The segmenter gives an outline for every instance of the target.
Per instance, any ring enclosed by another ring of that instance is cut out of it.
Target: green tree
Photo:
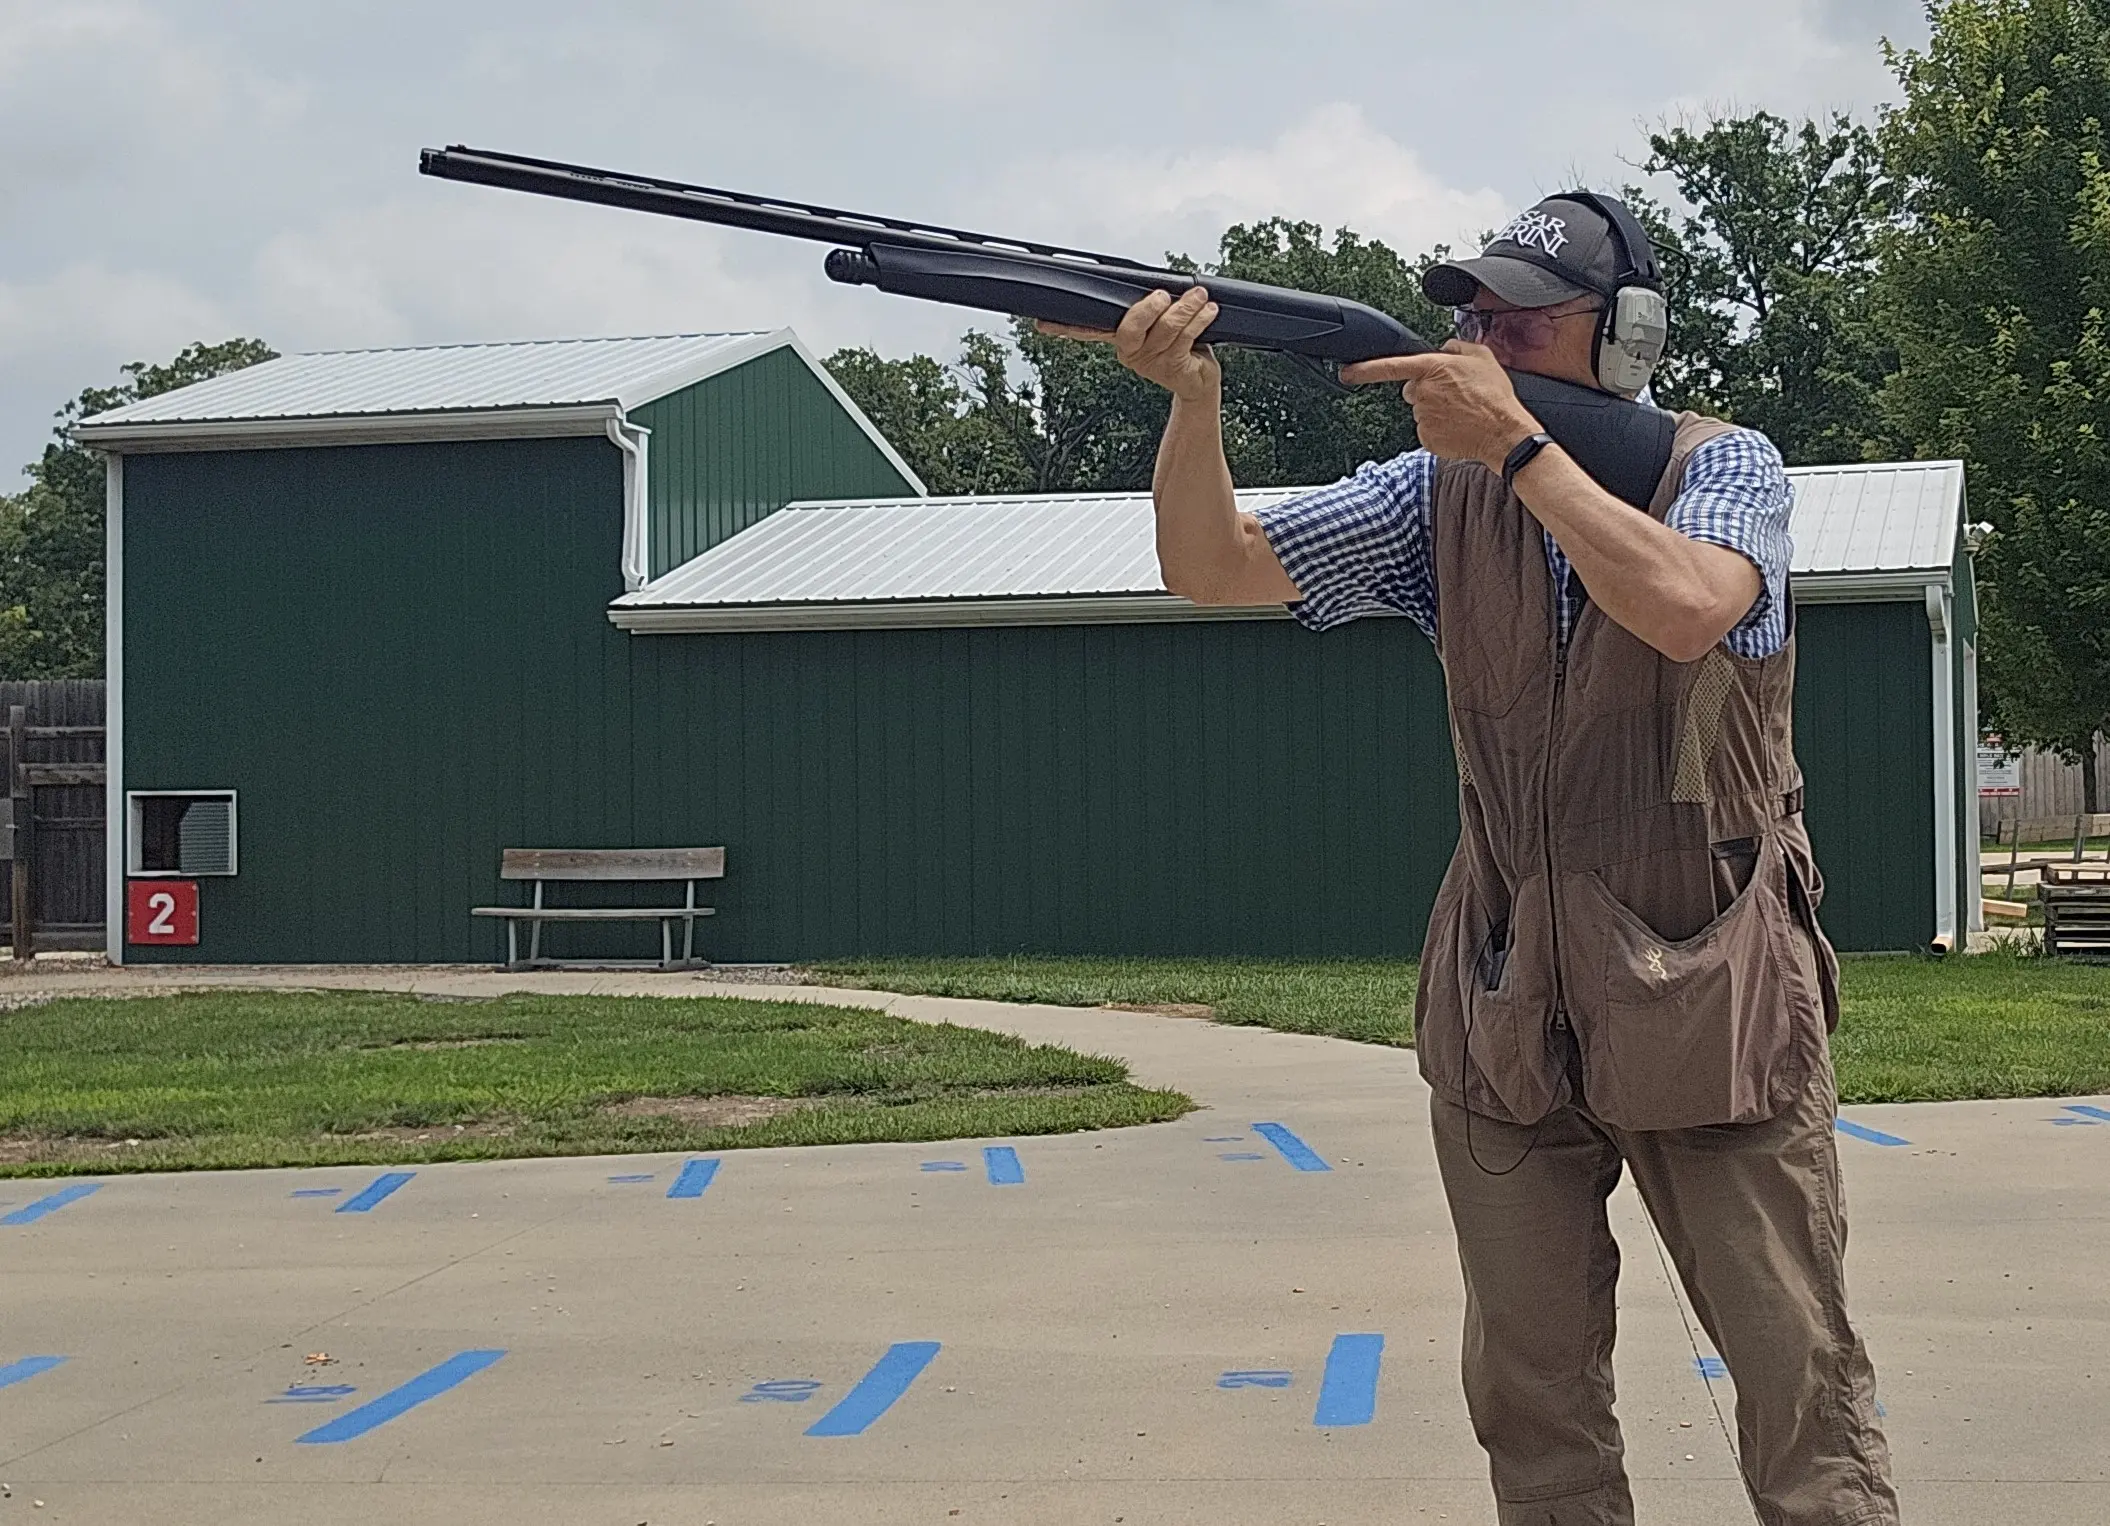
[[[1028,484],[1028,467],[1015,442],[983,405],[980,375],[965,364],[949,368],[927,355],[887,360],[868,348],[845,348],[827,358],[829,370],[880,431],[897,448],[933,494],[946,495],[1020,491]],[[985,336],[968,336],[971,349],[996,345]]]
[[[19,495],[0,498],[0,673],[19,679],[98,677],[103,672],[105,469],[98,455],[72,442],[67,431],[82,418],[275,357],[275,353],[258,340],[237,338],[217,344],[193,343],[165,364],[134,362],[121,368],[126,379],[111,387],[89,387],[59,410],[56,438],[26,470],[31,485]]]
[[[1360,387],[1340,396],[1286,358],[1263,351],[1224,350],[1226,449],[1236,482],[1243,486],[1287,486],[1330,482],[1369,460],[1387,459],[1417,446],[1412,418],[1393,385]],[[1342,297],[1382,310],[1438,345],[1452,335],[1451,314],[1423,296],[1419,280],[1427,266],[1450,256],[1444,247],[1411,261],[1380,242],[1340,228],[1329,246],[1319,225],[1277,218],[1228,229],[1222,239],[1212,273]]]
[[[1996,527],[1980,561],[1983,595],[1982,691],[1988,725],[2082,764],[2089,810],[2101,808],[2092,738],[2110,723],[2110,292],[2110,12],[2105,0],[1952,0],[1934,7],[1928,48],[1891,54],[1905,100],[1886,120],[1882,143],[1909,219],[1888,244],[1877,297],[1900,360],[1881,397],[1893,448],[1916,455],[1962,457],[1974,513]]]
[[[1893,220],[1895,198],[1872,132],[1842,115],[1795,125],[1763,111],[1709,122],[1697,132],[1682,124],[1651,134],[1645,173],[1668,175],[1690,211],[1673,216],[1639,190],[1627,190],[1658,247],[1672,310],[1670,350],[1652,386],[1659,403],[1720,414],[1769,435],[1791,465],[1861,460],[1879,427],[1876,397],[1894,359],[1868,312],[1881,238]]]

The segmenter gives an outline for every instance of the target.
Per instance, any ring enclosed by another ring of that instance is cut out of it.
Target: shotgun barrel
[[[1220,314],[1201,337],[1207,342],[1279,351],[1331,365],[1429,351],[1429,342],[1384,312],[1346,299],[1258,283],[1172,271],[1089,251],[456,145],[421,152],[420,173],[448,179],[701,221],[831,244],[823,269],[831,280],[963,307],[1111,330],[1129,306],[1155,289],[1177,294],[1204,283]],[[1552,437],[1606,490],[1634,506],[1647,508],[1670,454],[1675,418],[1653,407],[1551,378],[1511,371],[1517,394]]]

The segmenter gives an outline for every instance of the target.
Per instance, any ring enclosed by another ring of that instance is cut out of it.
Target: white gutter
[[[624,455],[623,476],[623,526],[621,569],[626,593],[633,593],[644,587],[650,576],[649,482],[647,452],[651,430],[632,423],[620,413],[606,421],[606,435]]]
[[[623,416],[615,403],[591,404],[268,419],[206,420],[96,424],[92,421],[74,425],[71,435],[82,446],[135,453],[576,436],[601,434],[609,422]]]
[[[129,824],[124,795],[123,534],[124,524],[124,457],[113,452],[105,456],[106,493],[105,604],[106,611],[105,824],[105,898],[106,956],[112,965],[124,964],[126,925],[126,853]]]
[[[607,611],[611,624],[635,634],[667,634],[691,632],[893,629],[1287,619],[1284,606],[1200,606],[1166,593],[1134,594],[996,598],[947,598],[897,601],[728,604],[701,606],[658,606],[617,601]]]
[[[1950,570],[1929,568],[1855,573],[1831,572],[1806,572],[1791,574],[1791,594],[1797,603],[1875,602],[1912,599],[1920,596],[1923,589],[1948,587],[1951,579]]]

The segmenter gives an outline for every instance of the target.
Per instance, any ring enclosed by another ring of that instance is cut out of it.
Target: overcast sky
[[[189,341],[251,334],[284,351],[556,336],[794,326],[822,352],[849,343],[951,356],[970,315],[827,284],[818,246],[429,180],[414,173],[418,147],[460,142],[1148,256],[1209,252],[1226,222],[1277,214],[1348,225],[1409,251],[1466,239],[1579,175],[1603,185],[1630,179],[1648,124],[1727,109],[1872,112],[1893,93],[1878,40],[1920,45],[1926,25],[1916,0],[1216,0],[737,0],[581,5],[572,0],[190,3],[174,0],[0,0],[0,491],[47,437],[54,407],[131,359],[162,360]]]

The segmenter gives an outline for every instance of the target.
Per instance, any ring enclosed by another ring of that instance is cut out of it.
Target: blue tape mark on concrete
[[[20,1383],[58,1367],[69,1359],[62,1356],[40,1355],[26,1357],[0,1367],[0,1389]]]
[[[1267,1159],[1267,1155],[1257,1152],[1220,1152],[1219,1158],[1226,1161],[1258,1161]]]
[[[1221,1389],[1233,1389],[1247,1387],[1281,1389],[1291,1387],[1292,1373],[1284,1370],[1231,1370],[1223,1373],[1218,1380],[1216,1386]]]
[[[1893,1147],[1909,1145],[1909,1140],[1842,1118],[1836,1118],[1835,1123],[1836,1131],[1876,1145]]]
[[[721,1165],[719,1158],[694,1158],[685,1162],[676,1178],[664,1195],[668,1198],[699,1198],[712,1183]]]
[[[1205,1137],[1204,1142],[1215,1143],[1240,1143],[1244,1141],[1244,1135],[1237,1136],[1215,1136]]]
[[[940,1351],[940,1342],[895,1342],[864,1377],[804,1433],[809,1436],[834,1437],[860,1434],[880,1418],[901,1397]]]
[[[928,1161],[920,1164],[920,1170],[925,1173],[964,1172],[968,1170],[967,1163],[956,1161]]]
[[[1729,1372],[1723,1359],[1717,1356],[1696,1357],[1693,1364],[1696,1372],[1705,1379],[1725,1379],[1729,1377]]]
[[[294,1385],[289,1387],[280,1395],[264,1401],[268,1404],[306,1403],[332,1403],[356,1391],[353,1385]]]
[[[340,1187],[327,1187],[325,1188],[314,1188],[294,1189],[289,1195],[294,1198],[320,1198],[340,1195],[344,1189]]]
[[[2098,1121],[2110,1121],[2110,1109],[2088,1104],[2066,1104],[2065,1110]]]
[[[1025,1183],[1025,1174],[1015,1148],[1007,1146],[992,1146],[983,1148],[983,1154],[987,1179],[990,1185],[1016,1185]]]
[[[1369,1424],[1374,1417],[1384,1341],[1383,1334],[1342,1334],[1335,1336],[1325,1367],[1313,1422],[1320,1429]]]
[[[1330,1172],[1330,1166],[1296,1135],[1280,1123],[1260,1122],[1253,1125],[1254,1132],[1261,1134],[1296,1170],[1308,1172]]]
[[[414,1178],[416,1172],[388,1172],[381,1175],[354,1196],[337,1206],[335,1213],[367,1213]]]
[[[625,1184],[649,1182],[654,1179],[654,1173],[628,1173],[607,1176],[607,1182],[614,1184]]]
[[[2103,1126],[2100,1122],[2094,1119],[2078,1118],[2055,1118],[2048,1120],[2053,1126],[2064,1127],[2090,1127]]]
[[[72,1184],[54,1193],[30,1203],[0,1218],[0,1225],[15,1226],[34,1222],[96,1192],[102,1184],[98,1182]]]
[[[410,1381],[298,1437],[297,1444],[333,1444],[353,1440],[458,1385],[497,1362],[507,1353],[502,1349],[477,1349],[460,1352]]]
[[[1875,1411],[1878,1418],[1887,1418],[1887,1409],[1881,1400],[1875,1402]]]

